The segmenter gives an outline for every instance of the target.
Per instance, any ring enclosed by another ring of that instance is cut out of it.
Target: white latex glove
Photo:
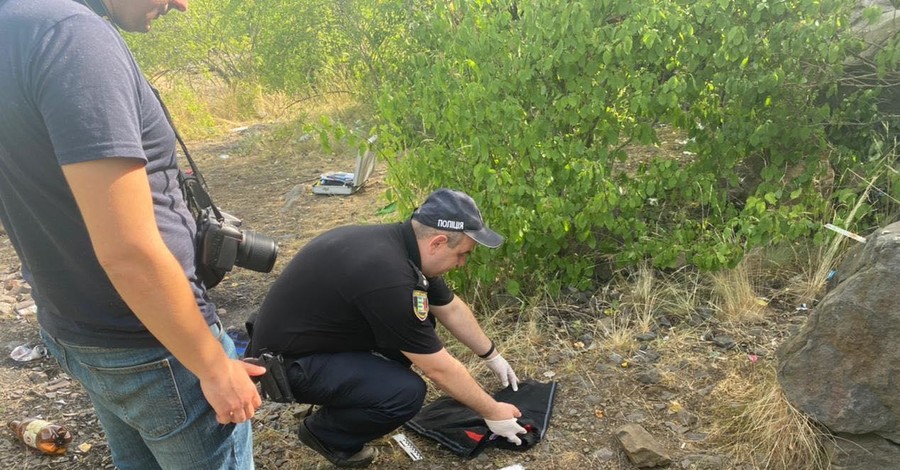
[[[504,437],[511,443],[517,445],[521,445],[522,441],[517,435],[520,434],[527,434],[527,430],[518,424],[516,418],[509,418],[511,419],[499,420],[484,420],[492,433]]]
[[[513,391],[518,391],[518,380],[514,371],[508,362],[503,358],[501,354],[497,354],[496,356],[490,359],[486,360],[486,366],[497,375],[504,387],[511,385]]]

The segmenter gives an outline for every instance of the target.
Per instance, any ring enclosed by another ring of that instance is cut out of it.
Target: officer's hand
[[[513,391],[518,391],[518,380],[514,371],[508,362],[503,358],[501,354],[498,354],[490,359],[486,360],[486,364],[498,377],[504,387],[511,385]]]
[[[522,441],[518,436],[520,434],[527,434],[527,430],[518,424],[516,418],[509,418],[511,419],[497,420],[491,420],[485,419],[485,421],[490,430],[495,434],[506,438],[511,443],[517,445],[521,445]]]

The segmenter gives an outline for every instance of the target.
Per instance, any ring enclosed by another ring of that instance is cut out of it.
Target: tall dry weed
[[[748,255],[732,269],[725,269],[711,274],[713,301],[719,311],[720,317],[726,324],[737,326],[756,323],[762,320],[765,316],[767,302],[759,293],[756,270],[757,259],[753,255]]]
[[[789,403],[776,379],[775,369],[769,365],[758,364],[748,366],[744,365],[733,367],[727,377],[721,381],[710,396],[714,416],[711,437],[723,453],[730,456],[737,463],[751,464],[755,468],[770,470],[823,470],[829,468],[829,460],[822,446],[830,437],[827,432],[817,426],[805,415]]]

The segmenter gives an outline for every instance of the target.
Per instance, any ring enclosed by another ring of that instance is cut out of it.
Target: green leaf
[[[521,292],[521,288],[519,282],[511,279],[506,282],[506,290],[510,295],[514,296],[518,296]]]
[[[382,207],[375,212],[375,215],[382,216],[394,213],[397,211],[397,205],[396,201],[388,204]]]

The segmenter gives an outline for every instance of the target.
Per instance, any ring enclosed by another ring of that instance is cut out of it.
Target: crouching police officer
[[[339,227],[311,240],[293,259],[272,286],[254,323],[250,355],[266,352],[284,355],[292,392],[298,402],[321,405],[317,412],[305,419],[299,427],[299,440],[340,467],[365,467],[375,458],[375,450],[366,443],[383,436],[416,415],[423,403],[427,388],[422,378],[410,369],[411,362],[448,394],[479,413],[493,432],[517,444],[526,430],[516,423],[521,413],[514,405],[496,401],[486,393],[458,360],[448,353],[435,332],[436,321],[483,359],[504,385],[517,389],[517,375],[482,330],[468,305],[454,294],[440,276],[455,268],[463,266],[477,243],[495,249],[504,239],[486,226],[473,199],[461,192],[441,188],[430,195],[408,221],[399,224]]]

